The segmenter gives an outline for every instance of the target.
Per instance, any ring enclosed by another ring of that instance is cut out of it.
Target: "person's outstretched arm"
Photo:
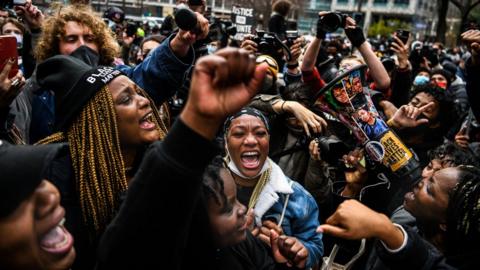
[[[380,89],[388,89],[390,86],[390,78],[382,63],[375,54],[371,48],[371,46],[365,38],[362,29],[356,25],[356,23],[351,17],[347,17],[347,23],[345,29],[345,33],[351,42],[353,46],[357,48],[365,61],[367,65],[370,70],[370,74],[374,80],[376,85]]]

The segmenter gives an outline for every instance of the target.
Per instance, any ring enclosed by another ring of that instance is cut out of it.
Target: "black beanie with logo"
[[[55,131],[62,131],[68,128],[78,115],[82,109],[95,94],[116,77],[124,74],[120,71],[112,67],[104,66],[91,67],[82,61],[72,56],[58,55],[50,58],[39,64],[37,68],[37,80],[40,86],[46,89],[54,91],[55,97]]]

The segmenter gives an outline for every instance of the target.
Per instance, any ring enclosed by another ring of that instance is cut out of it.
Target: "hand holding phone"
[[[17,59],[16,38],[13,36],[0,36],[0,109],[8,107],[13,100],[18,94],[22,87],[25,82],[25,80],[18,68]]]
[[[17,74],[18,70],[18,63],[17,42],[15,37],[13,36],[0,36],[0,72],[3,71],[8,61],[14,61],[13,65],[11,67],[10,71],[8,75],[8,79],[13,77]]]
[[[406,45],[408,41],[410,36],[410,32],[406,30],[400,29],[399,28],[396,32],[396,36]]]

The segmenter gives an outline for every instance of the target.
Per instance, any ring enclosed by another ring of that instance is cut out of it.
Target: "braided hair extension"
[[[464,252],[469,252],[479,249],[478,244],[480,240],[480,169],[472,166],[459,166],[459,182],[453,190],[450,195],[447,213],[447,251],[448,255],[462,254]]]
[[[75,175],[76,186],[79,193],[79,197],[83,218],[89,229],[97,235],[103,231],[112,219],[119,205],[119,195],[127,189],[127,180],[125,172],[125,166],[121,150],[117,121],[117,116],[110,91],[106,85],[86,104],[66,132],[56,133],[38,142],[37,144],[45,144],[64,141],[68,142]],[[156,125],[162,140],[165,136],[167,130],[156,109],[152,107],[153,111],[153,121]],[[148,98],[147,94],[142,90],[141,94]],[[154,103],[149,99],[152,105]]]

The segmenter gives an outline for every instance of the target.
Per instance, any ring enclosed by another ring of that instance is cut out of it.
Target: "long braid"
[[[88,102],[70,126],[66,134],[60,132],[52,135],[40,141],[39,144],[44,144],[68,140],[70,147],[70,152],[76,180],[76,185],[84,221],[89,226],[89,230],[97,235],[102,232],[114,216],[115,212],[119,205],[119,195],[127,189],[127,181],[125,171],[125,166],[122,155],[117,123],[117,118],[111,94],[106,85]],[[153,111],[153,121],[156,125],[161,139],[165,137],[167,129],[156,108],[152,107]],[[141,90],[142,94],[154,104],[145,92]]]
[[[459,166],[459,181],[450,195],[447,213],[447,246],[449,255],[453,255],[457,253],[468,252],[479,249],[477,244],[480,240],[480,169],[472,166]]]
[[[68,132],[68,139],[70,146],[73,166],[75,171],[76,183],[80,196],[80,202],[84,219],[88,225],[93,227],[94,231],[102,232],[114,216],[114,212],[118,207],[119,194],[127,190],[127,183],[124,162],[122,157],[115,110],[111,94],[107,87],[103,87],[86,105],[77,118],[72,124]]]

